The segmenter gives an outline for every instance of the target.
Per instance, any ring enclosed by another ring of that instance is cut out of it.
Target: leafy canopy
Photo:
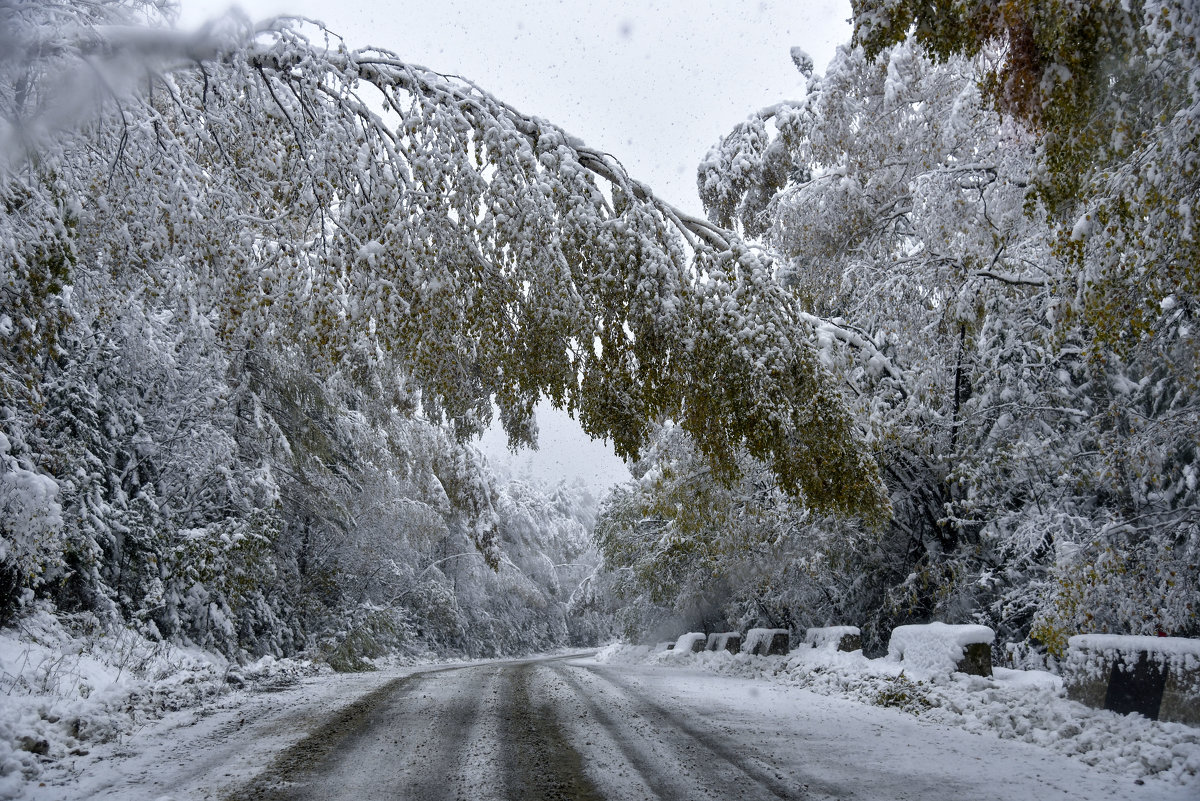
[[[587,146],[549,122],[521,113],[464,79],[435,73],[381,49],[350,50],[324,27],[283,19],[260,28],[228,19],[191,36],[139,22],[154,9],[137,2],[93,2],[64,21],[62,8],[20,5],[4,10],[11,43],[4,60],[5,160],[0,187],[9,209],[20,203],[21,225],[69,245],[78,259],[116,274],[137,274],[164,285],[183,279],[199,313],[213,313],[228,348],[298,339],[310,344],[316,373],[351,366],[366,379],[387,363],[411,381],[427,418],[446,421],[464,439],[488,424],[494,397],[513,444],[533,440],[532,409],[542,395],[576,414],[588,434],[612,438],[619,455],[636,456],[655,420],[678,419],[721,478],[733,477],[739,447],[769,464],[782,487],[824,512],[880,518],[888,505],[835,384],[818,360],[793,300],[776,285],[771,262],[721,228],[682,214],[629,176],[615,157]],[[25,232],[4,238],[3,270],[19,283],[44,269]],[[62,221],[73,204],[90,209],[85,222],[64,238]]]
[[[1076,300],[1071,309],[1096,331],[1096,346],[1126,351],[1149,338],[1161,338],[1164,312],[1190,305],[1200,281],[1200,240],[1194,234],[1193,210],[1200,195],[1200,175],[1195,154],[1200,151],[1200,17],[1191,0],[986,0],[982,2],[927,0],[853,0],[855,39],[871,57],[909,37],[940,60],[963,54],[974,59],[982,85],[998,109],[1028,125],[1038,136],[1041,148],[1035,178],[1036,197],[1058,222],[1059,252],[1071,265]],[[1186,333],[1184,348],[1195,358],[1195,340]]]

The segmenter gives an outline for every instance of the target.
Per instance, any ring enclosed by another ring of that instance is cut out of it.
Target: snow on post
[[[790,632],[786,629],[753,628],[748,631],[741,645],[741,652],[755,655],[786,655],[790,649]]]
[[[704,649],[707,637],[702,633],[688,633],[680,636],[675,643],[672,650],[677,654],[682,653],[693,653],[703,651]]]
[[[732,654],[739,653],[741,646],[741,634],[738,632],[726,632],[724,633],[715,633],[708,635],[706,650],[711,651],[727,651]]]
[[[927,624],[899,626],[892,631],[888,648],[888,658],[931,673],[948,673],[956,671],[983,676],[991,676],[991,644],[995,637],[994,631],[986,626],[971,624],[954,625],[936,622]]]
[[[805,633],[805,643],[813,648],[851,652],[862,649],[860,628],[853,626],[828,626],[826,627],[812,627],[807,629]]]
[[[1200,639],[1104,634],[1071,636],[1063,671],[1064,684],[1069,698],[1095,708],[1102,708],[1125,714],[1137,712],[1151,719],[1200,725]]]

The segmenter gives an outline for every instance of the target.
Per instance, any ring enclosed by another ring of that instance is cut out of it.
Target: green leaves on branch
[[[1194,154],[1200,151],[1200,87],[1194,79],[1200,66],[1200,17],[1194,4],[1185,0],[1103,0],[1081,3],[1064,0],[988,0],[984,2],[929,2],[925,0],[854,0],[855,38],[871,56],[910,36],[940,60],[960,54],[975,58],[981,84],[998,109],[1019,119],[1039,136],[1041,150],[1035,184],[1036,198],[1058,223],[1059,254],[1071,264],[1073,284],[1064,294],[1077,296],[1072,308],[1095,332],[1097,346],[1126,351],[1170,328],[1181,310],[1194,314],[1194,301],[1200,282],[1200,241],[1194,233],[1193,210],[1200,192],[1200,175]]]
[[[351,368],[368,377],[377,366],[395,364],[416,388],[426,417],[449,422],[461,439],[478,433],[489,423],[493,397],[513,444],[530,441],[532,408],[542,396],[575,413],[589,434],[612,438],[619,455],[636,457],[656,420],[679,419],[721,478],[733,478],[739,448],[768,463],[782,487],[821,511],[879,519],[888,512],[885,495],[831,378],[817,360],[808,331],[774,280],[772,265],[725,230],[681,213],[628,175],[615,157],[587,146],[549,122],[520,113],[467,81],[411,65],[385,50],[347,51],[325,30],[286,20],[267,30],[237,30],[211,42],[191,40],[177,53],[166,33],[147,57],[136,37],[121,36],[97,50],[94,30],[84,45],[59,47],[39,67],[43,76],[87,57],[138,58],[151,75],[85,129],[55,135],[40,145],[42,152],[71,162],[64,179],[97,213],[94,230],[81,233],[81,251],[113,270],[156,271],[156,281],[187,284],[201,314],[213,312],[231,349],[262,342],[304,342],[317,372]],[[88,181],[100,164],[109,165],[107,182]]]
[[[983,85],[1001,109],[1045,131],[1079,127],[1105,91],[1104,80],[1129,54],[1136,43],[1142,15],[1149,3],[1120,0],[1080,3],[1069,0],[987,0],[980,2],[929,0],[853,0],[855,38],[872,58],[888,47],[911,37],[932,55],[943,61],[955,56],[980,57],[984,66]]]

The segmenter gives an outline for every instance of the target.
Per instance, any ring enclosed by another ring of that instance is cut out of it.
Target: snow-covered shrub
[[[1197,611],[1195,587],[1200,586],[1200,525],[1186,516],[1180,518],[1173,506],[1148,510],[1136,526],[1114,518],[1093,524],[1064,526],[1056,538],[1056,558],[1051,580],[1046,583],[1032,632],[1058,659],[1066,654],[1069,637],[1078,634],[1122,632],[1138,635],[1166,634],[1188,637],[1200,635],[1200,615]],[[1187,504],[1196,491],[1198,470],[1192,467],[1177,481],[1173,504]],[[1146,489],[1166,479],[1149,475],[1143,478]],[[1156,407],[1162,402],[1146,398],[1145,406]],[[1156,444],[1145,443],[1146,448],[1158,448]]]
[[[39,603],[20,618],[16,627],[0,631],[0,695],[6,700],[0,706],[0,798],[7,797],[3,791],[19,785],[20,778],[35,778],[41,770],[41,756],[55,761],[92,743],[110,740],[165,712],[191,706],[226,691],[229,664],[214,654],[153,641],[135,631],[86,613],[69,617],[65,622],[55,617],[45,603]]]
[[[64,546],[62,510],[59,501],[59,485],[53,478],[34,468],[29,461],[14,454],[11,439],[0,429],[0,581],[4,582],[4,593],[0,600],[0,624],[6,622],[15,610],[20,587],[31,577],[38,577],[61,562],[61,550]]]
[[[323,653],[324,660],[337,672],[358,672],[375,669],[370,660],[396,652],[401,643],[411,634],[406,620],[396,610],[365,608],[356,620],[352,620],[344,635],[328,650]]]
[[[926,684],[920,680],[915,681],[902,673],[898,676],[889,678],[884,687],[878,690],[871,698],[871,702],[878,706],[898,708],[909,713],[918,714],[927,711],[934,706],[934,702],[926,691]]]

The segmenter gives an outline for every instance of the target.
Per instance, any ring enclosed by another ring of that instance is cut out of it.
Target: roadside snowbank
[[[201,704],[242,686],[283,687],[319,670],[313,663],[264,657],[249,665],[237,666],[210,652],[153,642],[128,629],[100,627],[92,618],[81,619],[78,632],[70,630],[44,609],[21,619],[19,628],[0,631],[0,799],[18,796],[25,782],[38,779],[45,766],[71,756],[84,756],[96,744],[112,741],[167,713]]]
[[[62,787],[76,787],[80,763],[94,776],[111,776],[110,766],[100,769],[119,750],[123,760],[138,752],[124,753],[137,732],[158,728],[177,733],[182,725],[194,737],[207,730],[194,724],[221,709],[275,708],[256,699],[276,699],[303,691],[301,697],[291,697],[285,706],[298,714],[306,710],[318,715],[347,687],[370,691],[392,678],[426,666],[501,663],[510,657],[479,659],[438,655],[417,646],[368,661],[378,672],[336,674],[326,662],[266,656],[242,666],[209,651],[152,641],[127,628],[101,626],[94,617],[59,618],[43,607],[23,617],[14,628],[0,630],[0,801],[33,795],[39,798],[85,797],[62,793]],[[288,725],[277,731],[269,727],[256,737],[258,755],[271,755],[281,736],[299,736],[305,728]],[[556,655],[578,654],[578,649],[561,648]],[[246,724],[247,712],[238,719],[238,728]]]
[[[648,647],[617,644],[605,648],[595,656],[600,663],[658,664],[699,669],[717,674],[759,679],[875,705],[901,708],[931,722],[960,727],[968,731],[1031,743],[1074,758],[1100,769],[1138,779],[1200,786],[1200,730],[1182,724],[1153,721],[1138,715],[1123,716],[1109,711],[1093,709],[1067,699],[1060,678],[1047,672],[1012,670],[996,667],[992,678],[932,673],[886,658],[871,660],[859,653],[802,647],[785,656],[761,657],[715,651],[667,656]]]

